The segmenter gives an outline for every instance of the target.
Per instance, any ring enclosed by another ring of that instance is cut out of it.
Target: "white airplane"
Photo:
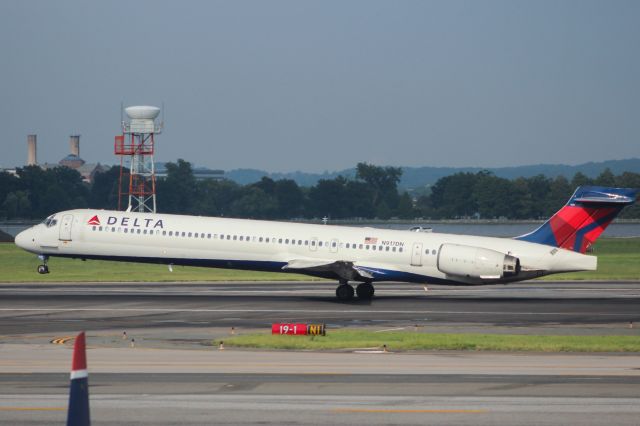
[[[373,282],[396,281],[429,284],[475,285],[509,283],[561,272],[596,270],[597,258],[585,252],[623,208],[636,202],[637,189],[588,186],[578,188],[565,206],[535,231],[513,239],[356,227],[114,211],[85,209],[65,211],[49,216],[45,221],[22,232],[15,239],[15,244],[25,250],[39,255],[43,262],[38,268],[38,273],[49,273],[47,262],[49,256],[88,259],[179,265],[266,271],[291,272],[339,280],[336,295],[340,300],[348,300],[354,297],[354,289],[348,282],[358,282],[355,292],[359,298],[368,299],[374,296]]]

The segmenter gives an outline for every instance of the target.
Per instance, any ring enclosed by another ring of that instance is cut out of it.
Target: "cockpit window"
[[[47,217],[42,223],[48,228],[55,226],[57,223],[57,219],[55,219],[55,215],[50,215],[52,216]]]

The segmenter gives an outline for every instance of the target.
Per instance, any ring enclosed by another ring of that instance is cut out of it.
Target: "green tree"
[[[615,176],[608,167],[595,179],[595,184],[601,186],[611,187],[615,186],[616,180]]]
[[[304,205],[304,195],[296,182],[290,179],[283,179],[275,182],[273,194],[277,202],[277,217],[284,219],[290,219],[298,217],[302,214]]]
[[[114,166],[104,172],[97,173],[94,177],[94,181],[91,187],[89,205],[91,208],[102,209],[110,209],[114,210],[118,208],[118,197],[119,195],[118,186],[120,174],[120,167]],[[128,188],[128,181],[122,183],[123,187]],[[128,168],[123,170],[125,176],[128,176]]]
[[[452,175],[441,178],[433,185],[429,202],[424,204],[429,204],[429,209],[425,211],[425,215],[434,218],[448,218],[471,217],[477,212],[477,206],[474,200],[473,193],[477,177],[474,173],[457,173]]]
[[[177,163],[166,163],[167,177],[159,180],[157,184],[158,210],[168,213],[182,213],[193,214],[196,198],[196,183],[191,164],[183,159],[178,159]]]
[[[593,181],[581,172],[576,172],[572,179],[571,183],[571,187],[572,187],[574,191],[576,188],[581,186],[592,185]]]
[[[373,197],[372,204],[376,210],[376,214],[380,217],[388,216],[390,212],[398,205],[398,195],[397,186],[402,175],[402,169],[394,167],[382,167],[364,163],[357,163],[356,178],[361,180],[367,183],[371,189],[371,193]]]

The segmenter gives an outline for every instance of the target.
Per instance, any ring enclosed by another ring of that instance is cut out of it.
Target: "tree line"
[[[364,163],[358,163],[355,178],[349,179],[341,176],[331,179],[320,180],[314,187],[300,187],[295,181],[288,179],[275,180],[265,177],[253,184],[241,185],[229,180],[196,180],[190,162],[180,160],[166,164],[167,176],[157,182],[158,212],[260,219],[319,219],[325,217],[332,219],[455,219],[466,218],[489,219],[536,219],[547,218],[565,204],[577,186],[594,185],[640,188],[640,174],[631,172],[614,175],[608,168],[593,180],[578,172],[569,180],[562,176],[551,178],[541,175],[528,178],[507,179],[498,177],[487,171],[472,173],[457,173],[440,179],[431,187],[410,193],[397,188],[403,171],[395,167],[382,167]],[[4,172],[0,173],[0,219],[40,219],[58,211],[76,208],[118,209],[118,167],[96,175],[93,184],[85,184],[77,171],[64,167],[43,170],[35,165],[17,169],[17,176]],[[622,215],[627,218],[640,218],[640,206],[633,206]]]

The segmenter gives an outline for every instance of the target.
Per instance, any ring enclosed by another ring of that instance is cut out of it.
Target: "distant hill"
[[[475,173],[482,170],[489,170],[497,176],[510,179],[521,177],[529,177],[541,174],[549,177],[564,176],[570,180],[578,171],[589,177],[595,178],[608,167],[616,176],[626,171],[640,173],[640,158],[620,160],[611,160],[600,162],[591,162],[578,165],[547,164],[494,168],[467,167],[463,168],[447,167],[403,167],[403,174],[400,187],[406,189],[415,188],[433,184],[440,178],[459,172],[470,172]],[[286,173],[270,173],[262,170],[252,169],[236,169],[225,172],[225,177],[238,183],[245,185],[259,181],[263,176],[267,176],[274,180],[285,179],[291,179],[301,186],[313,186],[321,179],[332,179],[338,176],[355,177],[355,167],[335,172],[309,173],[299,171]]]

